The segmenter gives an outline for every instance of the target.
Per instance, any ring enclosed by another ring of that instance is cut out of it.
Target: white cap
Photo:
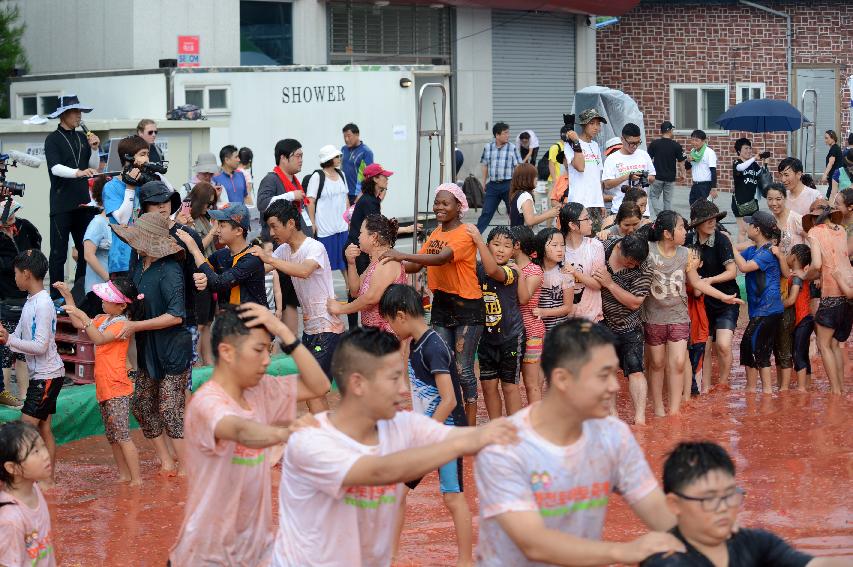
[[[605,150],[609,149],[614,146],[623,144],[621,138],[617,136],[618,137],[613,137],[607,140],[605,144]]]
[[[325,145],[320,149],[319,156],[319,160],[321,164],[329,161],[336,157],[342,156],[340,149],[335,146],[331,145]]]

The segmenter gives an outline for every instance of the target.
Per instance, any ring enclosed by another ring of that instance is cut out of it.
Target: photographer
[[[139,215],[139,204],[138,189],[144,182],[145,177],[140,168],[149,161],[150,144],[140,136],[132,135],[122,139],[119,143],[118,150],[123,169],[123,174],[112,179],[105,185],[103,192],[104,210],[110,223],[114,225],[130,225]],[[131,246],[119,239],[115,239],[109,251],[108,260],[108,270],[111,277],[126,276],[130,268]]]
[[[99,163],[98,150],[101,140],[93,133],[84,134],[75,130],[81,123],[82,112],[91,112],[92,108],[81,105],[76,95],[59,96],[59,106],[48,118],[59,118],[60,122],[56,131],[50,133],[45,139],[44,146],[50,182],[50,252],[49,267],[50,281],[65,281],[64,267],[68,254],[69,235],[78,251],[83,250],[83,236],[88,225],[96,211],[87,206],[90,200],[87,179],[96,174]],[[74,278],[75,282],[84,277],[86,264],[82,254],[78,254]],[[59,298],[58,291],[50,289],[54,298]]]
[[[621,132],[622,145],[621,149],[607,157],[604,163],[602,179],[606,193],[612,196],[611,207],[611,213],[617,213],[624,197],[624,192],[631,186],[647,187],[655,181],[656,171],[652,159],[646,151],[638,148],[641,142],[641,132],[638,125],[631,123],[626,123]]]
[[[35,226],[28,220],[17,218],[16,214],[21,208],[20,204],[8,198],[0,201],[0,321],[7,332],[13,332],[19,320],[21,308],[26,300],[28,293],[17,288],[13,265],[15,257],[24,250],[41,248],[42,238]],[[24,355],[13,352],[4,344],[0,348],[0,360],[2,358],[3,380],[0,384],[0,405],[18,407],[22,404],[9,390],[11,370],[15,365],[19,394],[25,394],[27,387],[27,368],[25,364],[16,364],[16,361],[24,362]]]

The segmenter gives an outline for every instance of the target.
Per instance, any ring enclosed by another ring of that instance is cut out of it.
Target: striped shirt
[[[511,179],[514,169],[522,160],[517,148],[513,143],[506,143],[499,149],[494,141],[485,146],[481,158],[481,164],[487,165],[488,171],[488,180],[496,182],[506,181]]]
[[[609,258],[615,246],[622,239],[618,238],[610,238],[604,243],[605,251],[605,265],[613,280],[619,287],[638,297],[648,297],[652,279],[651,269],[646,261],[636,268],[621,270],[615,273],[609,264]],[[604,321],[611,330],[617,332],[624,332],[640,327],[640,308],[632,309],[621,303],[607,288],[602,287],[601,292]]]
[[[564,293],[573,293],[574,282],[574,278],[572,274],[562,272],[560,266],[556,266],[543,272],[543,282],[540,289],[539,306],[542,309],[549,309],[562,307],[564,304]],[[558,324],[566,320],[568,316],[549,317],[542,317],[547,333]]]

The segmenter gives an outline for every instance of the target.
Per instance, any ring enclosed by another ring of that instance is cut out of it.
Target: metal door
[[[832,68],[800,68],[795,70],[795,83],[796,89],[795,104],[799,105],[804,89],[814,89],[817,94],[817,116],[812,116],[812,109],[811,98],[808,99],[805,110],[805,116],[816,123],[816,128],[808,130],[808,137],[816,136],[816,148],[815,171],[812,171],[812,162],[811,147],[815,140],[808,139],[805,144],[800,144],[800,135],[794,136],[796,146],[795,153],[804,163],[805,172],[812,174],[818,182],[825,165],[825,157],[829,148],[823,143],[823,135],[826,130],[839,130],[839,110],[837,70]]]

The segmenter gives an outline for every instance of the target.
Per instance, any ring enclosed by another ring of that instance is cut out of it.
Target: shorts
[[[523,360],[523,364],[537,364],[540,362],[543,348],[544,338],[542,337],[528,337],[525,342],[525,346]]]
[[[794,307],[789,307],[784,310],[782,318],[776,330],[775,343],[773,353],[777,367],[783,369],[790,369],[793,365],[793,334],[795,315],[795,311]]]
[[[645,336],[645,343],[651,346],[656,346],[663,345],[669,342],[687,341],[690,337],[690,322],[686,323],[659,324],[645,323],[643,324]]]
[[[619,360],[620,367],[625,377],[628,377],[633,374],[644,372],[643,361],[644,363],[644,346],[643,327],[638,327],[624,331],[613,331],[617,341],[615,346]]]
[[[51,378],[53,379],[39,380],[31,379],[26,393],[26,397],[21,412],[23,414],[45,422],[51,415],[56,413],[56,402],[64,381],[64,377]]]
[[[148,439],[158,438],[164,431],[171,439],[183,439],[184,425],[185,391],[188,380],[191,374],[191,368],[179,374],[166,374],[162,380],[157,380],[151,377],[146,370],[140,368],[137,372],[136,386],[132,406],[132,413],[139,423],[144,435]]]
[[[110,444],[115,444],[125,442],[130,440],[129,422],[130,408],[132,399],[132,395],[126,395],[113,398],[99,403],[99,407],[104,425],[105,431],[105,436]]]
[[[783,313],[764,316],[752,317],[744,332],[740,347],[740,356],[741,364],[746,367],[758,369],[770,367],[770,358],[775,345],[776,329],[782,324]]]
[[[478,356],[480,371],[480,380],[489,380],[500,379],[502,383],[513,384],[518,384],[522,361],[524,357],[525,339],[524,334],[505,340],[501,345],[495,345],[481,340],[478,349]]]
[[[709,331],[709,336],[714,339],[717,330],[730,330],[734,331],[736,328],[740,309],[738,305],[734,305],[724,304],[720,305],[706,300],[705,304],[708,321]]]
[[[817,311],[814,317],[815,323],[823,327],[834,329],[833,338],[839,342],[845,342],[850,335],[853,324],[853,303],[844,297],[822,297]]]
[[[438,290],[433,293],[430,324],[434,326],[439,326],[447,328],[462,326],[478,325],[482,326],[485,322],[485,304],[482,299],[468,299]]]
[[[464,493],[463,474],[463,461],[461,457],[442,465],[438,470],[440,483],[440,490],[442,494],[449,493]],[[413,490],[419,485],[423,478],[423,477],[404,483],[407,487]]]
[[[326,375],[331,379],[331,364],[333,355],[340,340],[341,334],[329,332],[308,335],[303,333],[301,341],[312,354],[315,358]]]
[[[299,302],[292,282],[291,277],[279,271],[279,279],[282,296],[282,302],[284,307],[299,307]]]
[[[806,315],[795,327],[793,333],[793,367],[796,372],[805,369],[808,375],[812,373],[810,362],[809,350],[810,344],[810,337],[814,329],[814,318],[810,315]]]
[[[0,363],[0,367],[5,368],[13,368],[16,360],[25,361],[25,354],[14,352],[6,345],[0,345],[0,358],[2,358],[2,363]],[[9,334],[13,333],[17,325],[17,321],[5,320],[0,321],[3,327]]]
[[[189,325],[186,327],[190,334],[192,343],[192,347],[191,366],[194,366],[200,358],[199,354],[199,350],[200,334],[197,325]],[[191,380],[187,387],[188,390],[192,390],[191,384]]]

